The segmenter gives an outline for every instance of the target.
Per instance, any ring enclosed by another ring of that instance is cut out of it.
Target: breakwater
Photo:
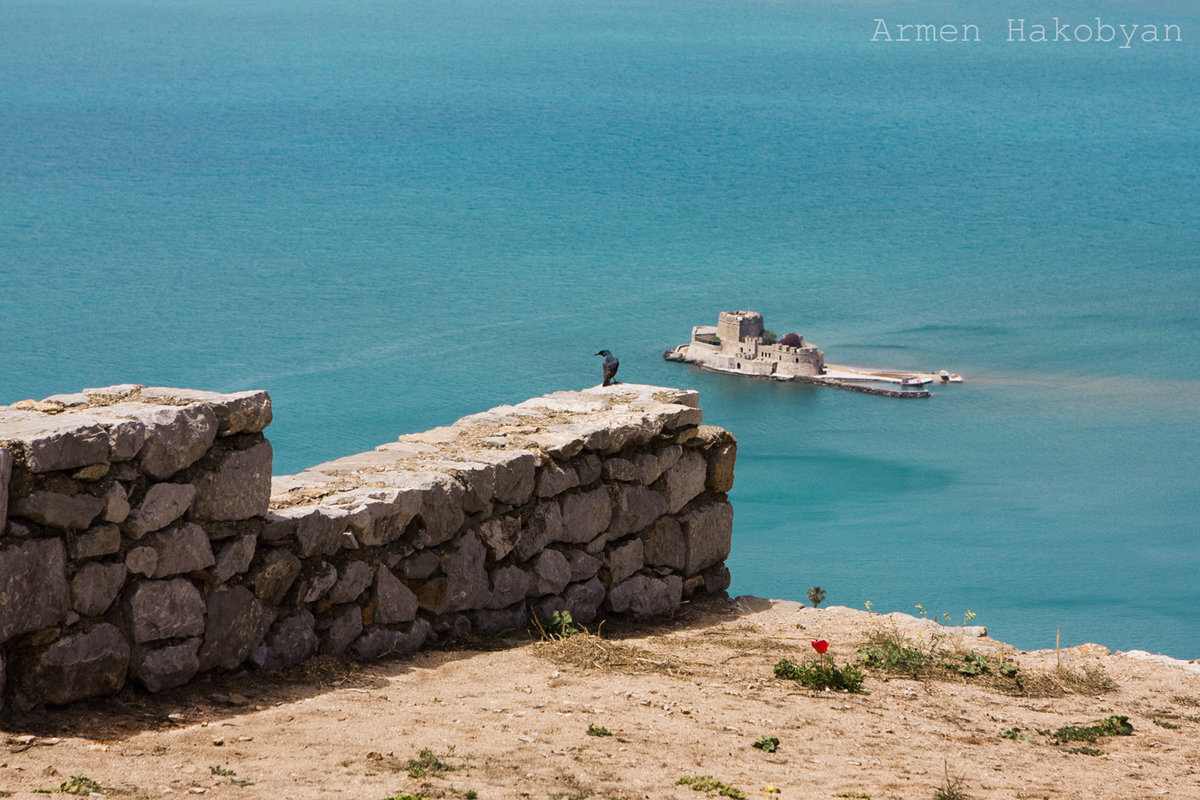
[[[696,392],[625,384],[579,392],[560,392],[463,418],[450,426],[399,438],[370,451],[271,479],[272,449],[263,433],[273,415],[266,391],[229,394],[122,385],[0,407],[0,695],[9,707],[24,709],[117,692],[130,680],[153,692],[181,686],[203,672],[241,668],[285,669],[319,653],[367,660],[512,628],[565,611],[584,624],[608,614],[669,615],[687,596],[727,589],[733,512],[726,495],[732,484],[737,441],[726,431],[703,424]]]

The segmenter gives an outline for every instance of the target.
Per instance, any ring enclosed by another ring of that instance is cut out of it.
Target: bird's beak
[[[602,355],[602,353],[598,352],[595,354],[593,355],[597,356]]]

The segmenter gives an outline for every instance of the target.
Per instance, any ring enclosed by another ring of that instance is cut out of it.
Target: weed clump
[[[862,671],[852,664],[838,668],[829,656],[817,661],[804,661],[797,664],[785,658],[780,660],[774,667],[774,675],[779,678],[795,681],[806,688],[816,691],[829,690],[860,694],[868,694],[862,688],[864,677]]]
[[[603,726],[599,726],[594,724],[589,724],[587,731],[587,735],[601,737],[612,736],[613,734],[610,730]]]
[[[1046,730],[1039,730],[1040,733],[1049,737],[1057,744],[1061,744],[1074,741],[1096,742],[1099,737],[1132,735],[1134,729],[1128,720],[1128,716],[1112,715],[1089,726],[1064,726],[1053,732]]]
[[[689,785],[693,791],[703,791],[710,795],[714,794],[739,800],[744,800],[747,796],[744,791],[710,776],[681,777],[675,785]]]
[[[428,748],[424,748],[419,751],[417,759],[409,759],[403,766],[410,778],[418,779],[428,777],[438,777],[444,772],[452,771],[457,768],[446,762],[432,750]],[[453,753],[454,748],[452,745],[445,757],[449,758]]]
[[[82,775],[74,775],[69,780],[63,782],[57,791],[63,793],[77,795],[89,795],[95,792],[99,792],[101,788],[99,782]]]
[[[777,751],[780,741],[777,737],[771,736],[763,735],[751,745],[754,747],[768,753],[772,753]]]

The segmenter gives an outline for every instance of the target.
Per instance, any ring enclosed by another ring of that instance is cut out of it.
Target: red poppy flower
[[[818,654],[824,655],[829,647],[829,642],[824,640],[811,641],[812,647],[816,650]]]

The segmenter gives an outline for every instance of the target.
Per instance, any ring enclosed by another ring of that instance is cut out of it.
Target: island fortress
[[[797,334],[788,334],[778,343],[772,334],[764,337],[763,317],[760,313],[751,311],[724,311],[719,314],[717,326],[694,326],[690,342],[679,346],[664,355],[670,360],[690,362],[710,370],[786,380],[823,375],[825,371],[824,353]]]

